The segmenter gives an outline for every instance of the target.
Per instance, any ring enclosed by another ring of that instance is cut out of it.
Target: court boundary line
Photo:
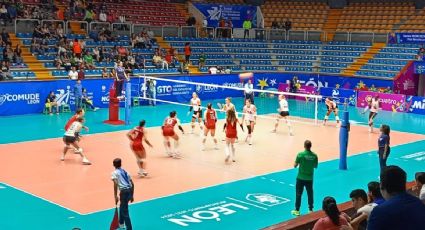
[[[129,206],[131,206],[143,203],[165,198],[188,193],[193,192],[200,190],[206,189],[233,183],[240,182],[256,178],[257,177],[263,177],[267,179],[269,179],[265,176],[272,174],[283,172],[290,170],[294,169],[293,168],[289,168],[289,169],[280,170],[278,171],[274,171],[262,174],[250,176],[246,178],[236,180],[218,184],[207,186],[200,187],[195,189],[189,190],[183,192],[166,195],[153,198],[142,201],[132,202],[134,203],[129,204]],[[108,211],[114,209],[113,206],[112,208],[97,210],[99,211],[90,212],[82,214],[80,215],[90,215],[95,214],[101,212]],[[392,147],[396,147],[409,144],[413,144],[417,142],[425,141],[425,139],[421,140],[408,142],[405,143],[392,146]],[[349,156],[347,157],[349,158],[357,156],[364,154],[368,154],[372,152],[374,152],[374,150],[366,152],[363,152]],[[338,158],[334,159],[332,159],[319,162],[319,164],[338,160]]]
[[[70,208],[66,207],[62,205],[47,199],[48,198],[46,198],[39,196],[27,191],[20,188],[18,188],[5,182],[0,181],[0,183],[12,188],[19,191],[23,193],[25,193],[33,197],[38,198],[51,204],[72,212],[74,213],[82,216],[83,214]]]

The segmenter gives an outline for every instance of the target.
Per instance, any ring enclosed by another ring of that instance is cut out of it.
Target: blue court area
[[[241,180],[133,204],[129,207],[134,229],[258,229],[293,218],[290,213],[294,206],[296,169],[260,175]],[[98,212],[82,215],[39,198],[6,184],[0,184],[0,196],[3,197],[0,212],[0,229],[70,229],[77,227],[86,230],[108,229],[114,210],[99,210]],[[322,197],[329,195],[334,196],[339,203],[349,200],[348,194],[352,189],[365,188],[369,181],[378,180],[379,166],[376,152],[371,151],[348,158],[348,171],[338,171],[338,159],[320,163],[315,175],[315,210],[320,210]],[[2,144],[58,137],[63,136],[63,126],[71,114],[50,115],[32,115],[5,117],[0,117],[0,131],[3,135],[0,140]],[[160,126],[164,118],[170,110],[177,110],[182,121],[187,123],[191,117],[187,115],[188,107],[171,105],[159,105],[155,107],[137,107],[132,110],[132,125],[115,127],[101,123],[107,118],[108,111],[104,109],[94,112],[86,112],[86,119],[91,133],[99,133],[130,129],[141,119],[148,120],[148,126]],[[399,165],[408,172],[409,180],[413,180],[414,172],[424,170],[425,154],[424,150],[425,140],[393,147],[388,163]],[[381,112],[377,118],[377,126],[383,123],[390,124],[392,129],[412,133],[425,134],[425,117],[406,113]],[[312,118],[315,104],[296,101],[290,101],[291,114]],[[255,100],[261,114],[275,113],[278,106],[276,98],[259,98]],[[360,110],[350,106],[350,121],[362,125],[367,122],[367,115],[362,115]],[[234,102],[239,111],[242,106],[242,100],[235,97]],[[303,196],[302,214],[307,212],[306,196]],[[319,111],[319,119],[323,118],[325,110],[321,104]],[[219,101],[213,101],[213,106]]]

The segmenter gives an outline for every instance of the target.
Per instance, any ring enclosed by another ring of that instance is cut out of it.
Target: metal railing
[[[66,28],[65,30],[67,34],[73,33],[75,31],[72,31],[71,24],[77,25],[79,30],[85,30],[85,33],[88,34],[89,32],[89,25],[87,21],[67,21],[66,24]]]
[[[33,32],[35,27],[39,25],[40,25],[40,20],[34,19],[16,19],[15,22],[15,34],[20,33],[31,33]]]

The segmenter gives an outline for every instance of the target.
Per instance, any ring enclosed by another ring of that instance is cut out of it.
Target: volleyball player
[[[248,134],[245,141],[249,143],[249,145],[252,145],[252,134],[254,130],[254,127],[256,123],[256,113],[257,115],[256,107],[253,103],[252,105],[250,99],[246,99],[245,101],[245,105],[243,108],[243,112],[242,121],[245,121],[248,130]]]
[[[369,119],[368,122],[369,128],[369,132],[372,133],[373,131],[373,126],[374,120],[377,115],[380,108],[379,96],[376,96],[371,100],[370,105]]]
[[[76,113],[69,119],[65,125],[64,130],[67,131],[73,122],[74,122],[79,118],[83,118],[85,113],[85,112],[82,108],[78,108],[76,111]],[[78,142],[80,141],[82,136],[81,137],[80,133],[76,133],[76,142]],[[84,128],[87,132],[88,131],[88,127],[84,126],[83,125],[83,130]],[[78,149],[74,149],[74,153],[78,153]]]
[[[177,115],[176,111],[171,111],[169,117],[166,118],[162,127],[163,134],[164,138],[164,145],[166,152],[167,155],[176,159],[180,158],[180,155],[178,150],[179,142],[179,136],[175,133],[174,128],[176,124],[177,124],[180,131],[184,134],[184,131],[177,116]],[[171,149],[171,146],[170,139],[174,139],[174,150]]]
[[[225,162],[228,163],[231,156],[233,162],[235,162],[235,149],[234,144],[237,138],[237,124],[239,123],[240,126],[243,131],[243,126],[241,122],[237,119],[235,111],[230,109],[226,113],[226,122],[224,126],[224,128],[226,135],[226,140],[225,153],[226,155]]]
[[[285,96],[281,94],[281,95],[278,96],[279,104],[278,113],[279,111],[278,116],[276,120],[274,130],[271,132],[277,132],[277,128],[279,124],[279,122],[281,118],[285,119],[285,121],[289,129],[289,133],[292,137],[293,134],[291,125],[289,120],[288,119],[289,113],[289,109],[288,102],[285,97]]]
[[[191,133],[194,133],[195,123],[196,119],[198,122],[201,130],[203,129],[202,122],[202,116],[201,101],[196,92],[192,92],[192,97],[190,101],[190,107],[189,114],[193,109],[193,113],[191,122],[191,126],[192,130]]]
[[[226,97],[225,100],[225,104],[217,103],[217,104],[221,111],[225,112],[226,117],[227,119],[227,111],[230,110],[234,110],[235,112],[235,114],[237,114],[235,106],[231,101],[231,98],[230,97]],[[223,141],[225,141],[226,140],[225,136],[222,140]],[[238,142],[237,136],[236,138],[236,142]]]
[[[63,138],[63,143],[64,141],[65,145],[61,159],[61,161],[65,161],[65,156],[67,152],[71,147],[69,146],[71,145],[76,149],[77,149],[76,153],[81,155],[82,159],[83,157],[82,163],[85,165],[89,165],[91,164],[89,160],[83,155],[83,151],[81,147],[79,145],[77,140],[77,136],[78,134],[81,130],[83,128],[84,118],[80,117],[79,117],[72,123],[66,131]]]
[[[216,111],[212,108],[212,104],[210,103],[208,103],[207,108],[204,115],[204,122],[205,126],[204,131],[204,136],[202,140],[202,150],[205,150],[205,144],[208,133],[210,132],[210,134],[214,141],[215,145],[215,149],[218,149],[217,142],[217,140],[215,136],[215,131],[216,127],[217,117]]]
[[[338,108],[337,103],[331,98],[329,97],[325,99],[325,103],[327,108],[327,112],[324,118],[324,123],[322,124],[326,125],[326,123],[329,118],[330,113],[334,113],[337,124],[339,124]]]
[[[148,146],[153,147],[146,137],[146,132],[144,128],[146,123],[145,120],[141,120],[138,126],[134,128],[127,133],[127,137],[129,138],[130,142],[130,147],[134,154],[136,158],[139,169],[138,175],[143,177],[148,175],[148,174],[145,169],[146,169],[146,151],[143,145],[143,140]]]

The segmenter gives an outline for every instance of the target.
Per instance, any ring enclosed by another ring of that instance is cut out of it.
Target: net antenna
[[[284,95],[289,98],[303,98],[307,101],[305,102],[300,101],[300,103],[305,103],[310,101],[314,101],[314,122],[316,125],[319,124],[318,118],[319,114],[319,102],[321,102],[323,97],[321,95],[307,94],[303,94],[287,92],[276,91],[256,89],[252,89],[252,92],[258,93],[278,95]],[[154,77],[152,76],[138,75],[141,80],[143,77],[143,81],[142,85],[147,85],[145,84],[148,80],[153,81],[160,81],[173,83],[209,87],[214,87],[222,89],[226,89],[242,91],[246,90],[242,87],[237,87],[225,85],[212,84],[199,82],[195,82],[180,80],[165,78]],[[190,107],[190,105],[178,102],[169,101],[156,98],[152,98],[147,91],[149,90],[148,87],[142,87],[142,94],[141,99],[150,101],[162,102],[170,104],[181,105]],[[272,119],[274,120],[277,119],[270,116],[258,115],[256,116],[267,119]],[[304,122],[296,121],[294,122],[307,123],[311,124],[311,122]],[[238,115],[243,115],[243,113],[238,112]],[[223,95],[224,100],[225,95]],[[204,106],[200,108],[205,108]],[[273,112],[276,113],[276,110]]]

